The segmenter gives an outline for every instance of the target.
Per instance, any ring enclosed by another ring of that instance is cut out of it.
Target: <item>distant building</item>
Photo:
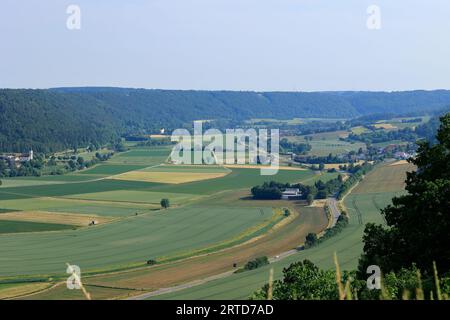
[[[287,200],[300,197],[302,194],[298,188],[288,188],[284,190],[282,193],[282,199]]]
[[[34,156],[34,152],[31,149],[29,153],[12,153],[4,154],[0,155],[0,160],[4,160],[9,162],[10,163],[20,163],[27,162],[33,160]]]
[[[401,160],[406,160],[411,157],[411,155],[405,152],[397,152],[394,154],[394,158]]]

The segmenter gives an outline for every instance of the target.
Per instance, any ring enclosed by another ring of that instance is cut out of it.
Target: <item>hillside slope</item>
[[[31,147],[38,151],[48,152],[75,146],[84,146],[90,142],[103,144],[120,135],[130,133],[155,131],[162,127],[170,129],[179,127],[196,119],[215,119],[224,118],[238,121],[253,118],[276,118],[280,119],[299,118],[350,118],[363,115],[388,112],[392,114],[401,114],[419,112],[429,112],[450,105],[450,91],[376,92],[248,92],[157,90],[114,88],[56,88],[45,90],[11,89],[0,89],[0,151],[23,151]]]

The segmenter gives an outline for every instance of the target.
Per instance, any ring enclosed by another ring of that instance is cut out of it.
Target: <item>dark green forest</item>
[[[450,104],[450,91],[375,92],[252,92],[204,91],[154,90],[114,88],[59,88],[46,90],[0,89],[0,151],[26,152],[30,147],[39,152],[51,152],[74,147],[86,146],[90,143],[102,145],[121,136],[157,132],[162,126],[168,130],[184,126],[196,119],[228,119],[234,121],[241,121],[253,118],[275,118],[279,119],[304,118],[316,118],[347,119],[372,114],[387,112],[400,115],[431,112]]]

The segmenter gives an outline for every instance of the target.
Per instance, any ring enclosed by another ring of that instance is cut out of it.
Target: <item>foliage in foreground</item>
[[[332,300],[345,299],[354,300],[358,299],[365,300],[385,300],[434,299],[445,300],[450,296],[450,277],[438,278],[436,272],[436,277],[423,280],[419,269],[415,266],[408,268],[402,268],[396,272],[391,272],[383,276],[381,280],[381,289],[368,290],[366,280],[360,280],[356,278],[356,271],[340,273],[339,266],[336,270],[322,270],[308,260],[300,262],[295,262],[283,270],[283,278],[267,284],[253,294],[249,299],[256,300],[266,300],[270,297],[274,300]]]
[[[384,272],[395,271],[416,264],[428,277],[432,272],[432,265],[434,260],[443,270],[450,270],[450,131],[450,113],[441,118],[441,125],[437,135],[438,144],[432,145],[426,142],[419,143],[418,157],[409,161],[417,166],[417,171],[407,173],[406,188],[408,194],[393,199],[393,204],[381,211],[387,221],[388,228],[379,225],[367,224],[363,238],[364,244],[364,254],[360,260],[359,273],[363,274],[368,265],[378,265]]]

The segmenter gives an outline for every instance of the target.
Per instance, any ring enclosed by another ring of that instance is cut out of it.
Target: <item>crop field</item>
[[[38,198],[31,198],[6,200],[0,201],[1,205],[5,211],[17,210],[22,211],[44,211],[51,212],[78,213],[88,215],[113,216],[127,216],[133,214],[138,211],[160,208],[154,204],[123,202],[117,202],[75,199],[56,197],[40,197]]]
[[[68,290],[65,283],[61,283],[52,288],[48,291],[45,290],[41,293],[34,295],[29,295],[18,299],[22,300],[33,300],[37,299],[48,300],[82,300],[86,299],[82,291],[80,290]],[[122,289],[118,288],[105,288],[97,286],[85,285],[86,290],[87,290],[93,299],[101,300],[106,299],[112,299],[125,298],[129,296],[133,291],[133,290]],[[17,294],[13,295],[15,293],[10,291],[9,296],[12,297],[17,296]],[[50,285],[40,284],[44,289]],[[26,288],[22,288],[21,292],[26,293]],[[31,287],[32,291],[36,291],[36,287]],[[0,295],[1,293],[4,291],[0,291]],[[19,290],[20,288],[15,289]]]
[[[171,151],[171,147],[159,147],[155,148],[134,148],[130,151],[125,152],[117,155],[112,158],[108,163],[110,164],[129,165],[140,165],[147,166],[158,165],[165,162],[169,155]]]
[[[107,218],[94,215],[86,215],[63,213],[50,212],[38,211],[15,211],[11,212],[0,214],[0,226],[3,221],[21,221],[36,222],[40,222],[44,221],[51,224],[59,224],[79,226],[87,226],[94,220],[99,224],[112,220]]]
[[[6,237],[1,237],[0,257],[2,261],[1,276],[8,276],[28,274],[43,274],[64,273],[66,262],[77,264],[84,270],[90,270],[106,268],[110,266],[120,266],[134,264],[144,264],[146,260],[172,255],[198,248],[204,248],[229,238],[244,231],[252,226],[260,223],[272,216],[271,208],[238,208],[231,210],[227,208],[206,208],[187,207],[178,209],[170,209],[107,224],[63,232],[23,234],[10,234]]]
[[[279,182],[299,182],[314,176],[313,172],[302,170],[294,171],[280,170],[275,176],[264,176],[260,175],[260,169],[251,169],[237,168],[224,177],[175,185],[163,185],[155,186],[151,191],[182,193],[192,193],[205,195],[227,190],[248,188],[256,185],[261,184],[265,181],[275,180]]]
[[[358,193],[350,193],[344,201],[350,216],[350,223],[342,232],[316,247],[300,252],[267,266],[250,271],[215,280],[183,290],[153,297],[152,299],[185,299],[189,300],[210,299],[246,299],[253,292],[268,282],[270,268],[274,268],[274,277],[279,279],[282,275],[282,270],[294,262],[308,259],[322,268],[334,268],[333,253],[337,253],[341,268],[347,270],[355,268],[362,250],[362,237],[365,223],[371,222],[383,224],[384,222],[379,210],[391,202],[392,197],[403,192],[402,182],[406,176],[405,172],[411,169],[406,165],[390,166],[398,180],[396,184],[399,188],[395,191],[380,193],[373,193],[373,181],[380,181],[381,177],[386,176],[386,164],[372,171],[360,185]]]
[[[295,214],[285,222],[284,220],[269,233],[240,245],[206,255],[196,257],[178,262],[118,273],[88,277],[85,281],[89,288],[102,287],[112,287],[109,297],[117,296],[116,289],[121,288],[134,289],[133,294],[138,294],[140,289],[150,290],[177,284],[228,271],[234,263],[240,268],[249,260],[262,255],[271,256],[294,248],[303,243],[306,236],[309,232],[319,232],[328,224],[324,209],[300,207],[300,214]],[[54,299],[59,295],[61,290],[55,289],[31,296],[30,299]],[[296,205],[291,202],[285,201],[290,206]],[[90,293],[95,297],[96,293]],[[82,295],[77,298],[83,299]],[[108,294],[105,290],[104,294]]]
[[[50,283],[40,282],[34,282],[30,283],[14,283],[0,284],[0,300],[5,299],[11,298],[39,291],[50,287]]]
[[[364,151],[366,148],[365,144],[357,142],[353,143],[348,142],[339,140],[339,137],[343,137],[348,136],[349,133],[346,131],[338,131],[334,132],[329,132],[321,134],[308,135],[304,136],[299,136],[287,137],[289,141],[293,142],[302,143],[307,143],[311,145],[312,149],[308,153],[308,155],[323,156],[328,156],[330,153],[335,155],[352,151],[358,151],[361,147]],[[312,137],[312,141],[306,141],[304,137]]]
[[[93,200],[105,201],[110,203],[115,202],[143,203],[155,204],[159,204],[162,198],[169,198],[172,204],[178,204],[185,203],[191,200],[195,200],[201,197],[200,195],[179,193],[165,193],[161,192],[139,191],[117,190],[119,191],[112,191],[93,193],[74,195],[68,196],[72,199]]]
[[[122,165],[102,164],[100,164],[92,168],[83,170],[78,174],[90,175],[113,176],[113,175],[122,174],[131,171],[145,168],[147,166],[143,165],[130,165],[126,164]]]
[[[326,179],[336,176],[329,173],[318,175],[309,170],[281,170],[274,176],[263,176],[259,167],[239,166],[228,168],[220,166],[162,164],[166,159],[168,152],[167,148],[133,148],[129,151],[116,155],[112,159],[86,170],[66,175],[18,178],[9,180],[0,187],[0,226],[0,283],[11,276],[18,281],[24,277],[65,276],[66,263],[79,265],[85,275],[91,273],[102,273],[113,270],[126,270],[144,266],[149,258],[174,264],[178,260],[205,253],[209,256],[263,235],[279,222],[282,217],[276,214],[281,203],[259,202],[250,203],[239,199],[220,200],[222,193],[235,193],[248,192],[250,187],[268,181],[312,183],[318,179]],[[282,235],[272,234],[277,243],[263,242],[252,251],[249,245],[245,251],[236,251],[236,258],[241,264],[248,258],[267,250],[270,254],[301,240],[305,231],[324,226],[324,216],[306,213]],[[114,179],[131,172],[168,176],[192,175],[198,181],[135,181]],[[232,255],[225,255],[209,270],[210,274],[228,267]],[[109,297],[112,291],[117,296],[122,292],[91,286],[102,297]],[[173,207],[159,211],[161,198],[168,198]],[[93,219],[98,223],[94,226],[87,226]],[[61,297],[74,295],[66,292]]]
[[[150,171],[133,171],[114,176],[114,179],[120,180],[139,181],[174,184],[177,184],[196,181],[218,178],[225,176],[227,173],[195,172],[164,172],[158,171],[154,172]]]
[[[4,220],[0,220],[0,235],[5,234],[24,233],[31,232],[54,231],[70,229],[74,229],[72,225],[63,224],[47,223],[42,223],[26,221]]]
[[[370,174],[370,179],[365,180],[364,182],[359,185],[353,190],[353,194],[377,193],[394,192],[404,189],[405,185],[406,176],[405,172],[414,170],[414,165],[408,163],[400,162],[402,164],[396,165],[390,164],[379,168],[374,172]]]

